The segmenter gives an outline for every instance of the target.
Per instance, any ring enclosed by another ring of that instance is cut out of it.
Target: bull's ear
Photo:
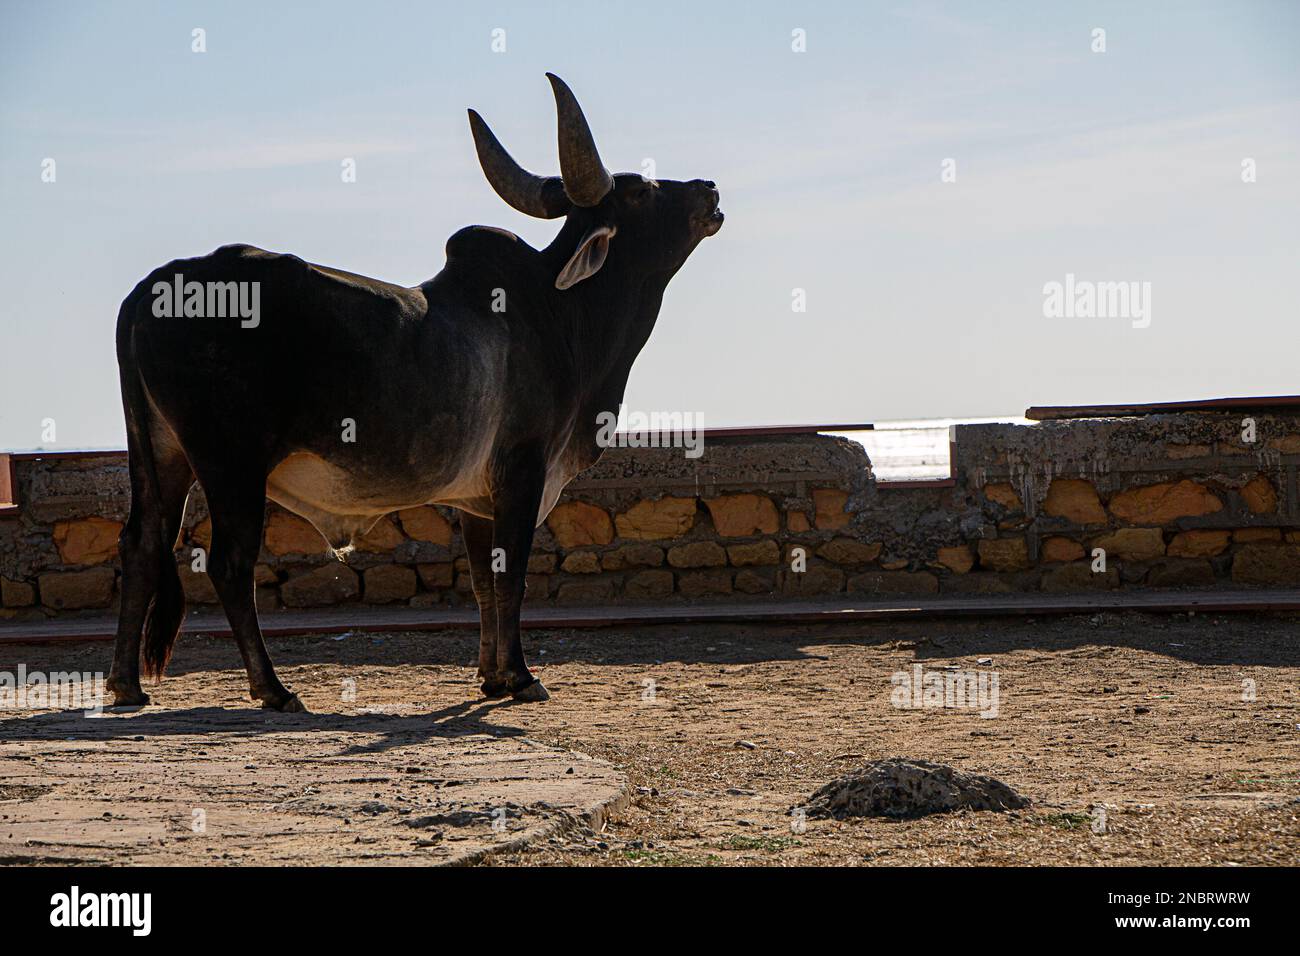
[[[605,262],[609,248],[609,242],[616,233],[616,228],[604,225],[598,225],[589,230],[579,244],[578,248],[556,278],[555,285],[557,289],[564,290],[597,273]]]

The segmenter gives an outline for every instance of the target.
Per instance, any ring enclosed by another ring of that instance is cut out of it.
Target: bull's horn
[[[540,218],[551,219],[565,215],[569,207],[569,201],[559,177],[542,177],[527,171],[516,163],[475,110],[469,109],[468,114],[479,161],[487,179],[499,196],[511,206],[523,213]]]
[[[559,158],[564,189],[573,204],[584,207],[596,206],[613,187],[613,178],[602,163],[585,117],[574,95],[565,82],[553,74],[546,73],[552,86],[557,106]]]

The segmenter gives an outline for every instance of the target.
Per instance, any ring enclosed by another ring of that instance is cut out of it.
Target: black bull
[[[500,196],[523,213],[566,220],[551,245],[538,251],[504,230],[478,226],[462,229],[448,240],[446,267],[429,281],[409,289],[246,246],[226,246],[205,257],[174,261],[148,275],[122,303],[117,326],[117,350],[128,439],[132,508],[120,540],[123,576],[120,618],[110,682],[117,706],[148,703],[140,683],[141,635],[146,673],[162,676],[185,610],[174,552],[190,487],[196,478],[206,495],[213,527],[207,572],[220,598],[248,672],[252,697],[271,708],[296,712],[303,705],[277,678],[262,639],[254,599],[254,568],[261,547],[266,497],[311,521],[333,548],[342,550],[390,511],[434,502],[458,508],[481,622],[479,672],[484,695],[538,701],[548,696],[525,664],[518,621],[532,536],[568,481],[599,458],[598,415],[617,410],[634,360],[653,330],[665,287],[699,242],[723,224],[714,183],[661,181],[605,171],[579,106],[564,82],[549,74],[557,104],[561,177],[539,177],[519,168],[473,110],[469,117],[481,165]]]

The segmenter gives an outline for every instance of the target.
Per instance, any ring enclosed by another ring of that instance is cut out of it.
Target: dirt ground
[[[527,632],[526,649],[553,697],[540,706],[481,701],[474,680],[476,633],[371,634],[277,639],[269,643],[282,677],[314,713],[436,715],[446,728],[522,737],[607,760],[628,776],[634,799],[597,833],[580,827],[522,849],[487,857],[492,865],[1295,865],[1300,859],[1300,642],[1293,617],[1107,614],[1058,618],[943,620],[824,626],[706,626]],[[869,760],[894,756],[922,758],[996,776],[1034,801],[1027,811],[944,813],[918,819],[802,819],[789,811],[825,782]],[[251,708],[232,642],[185,635],[163,685],[147,688],[161,707]],[[891,674],[911,675],[915,664],[941,676],[953,668],[998,676],[997,716],[961,707],[894,707]],[[104,643],[0,648],[0,667],[106,670],[111,647]]]

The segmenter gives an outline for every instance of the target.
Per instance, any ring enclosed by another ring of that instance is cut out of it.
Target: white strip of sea
[[[1033,424],[1019,415],[987,418],[956,418],[905,420],[876,422],[874,431],[830,433],[862,444],[867,451],[877,481],[898,481],[948,478],[950,474],[949,427],[960,424],[1008,423]]]

